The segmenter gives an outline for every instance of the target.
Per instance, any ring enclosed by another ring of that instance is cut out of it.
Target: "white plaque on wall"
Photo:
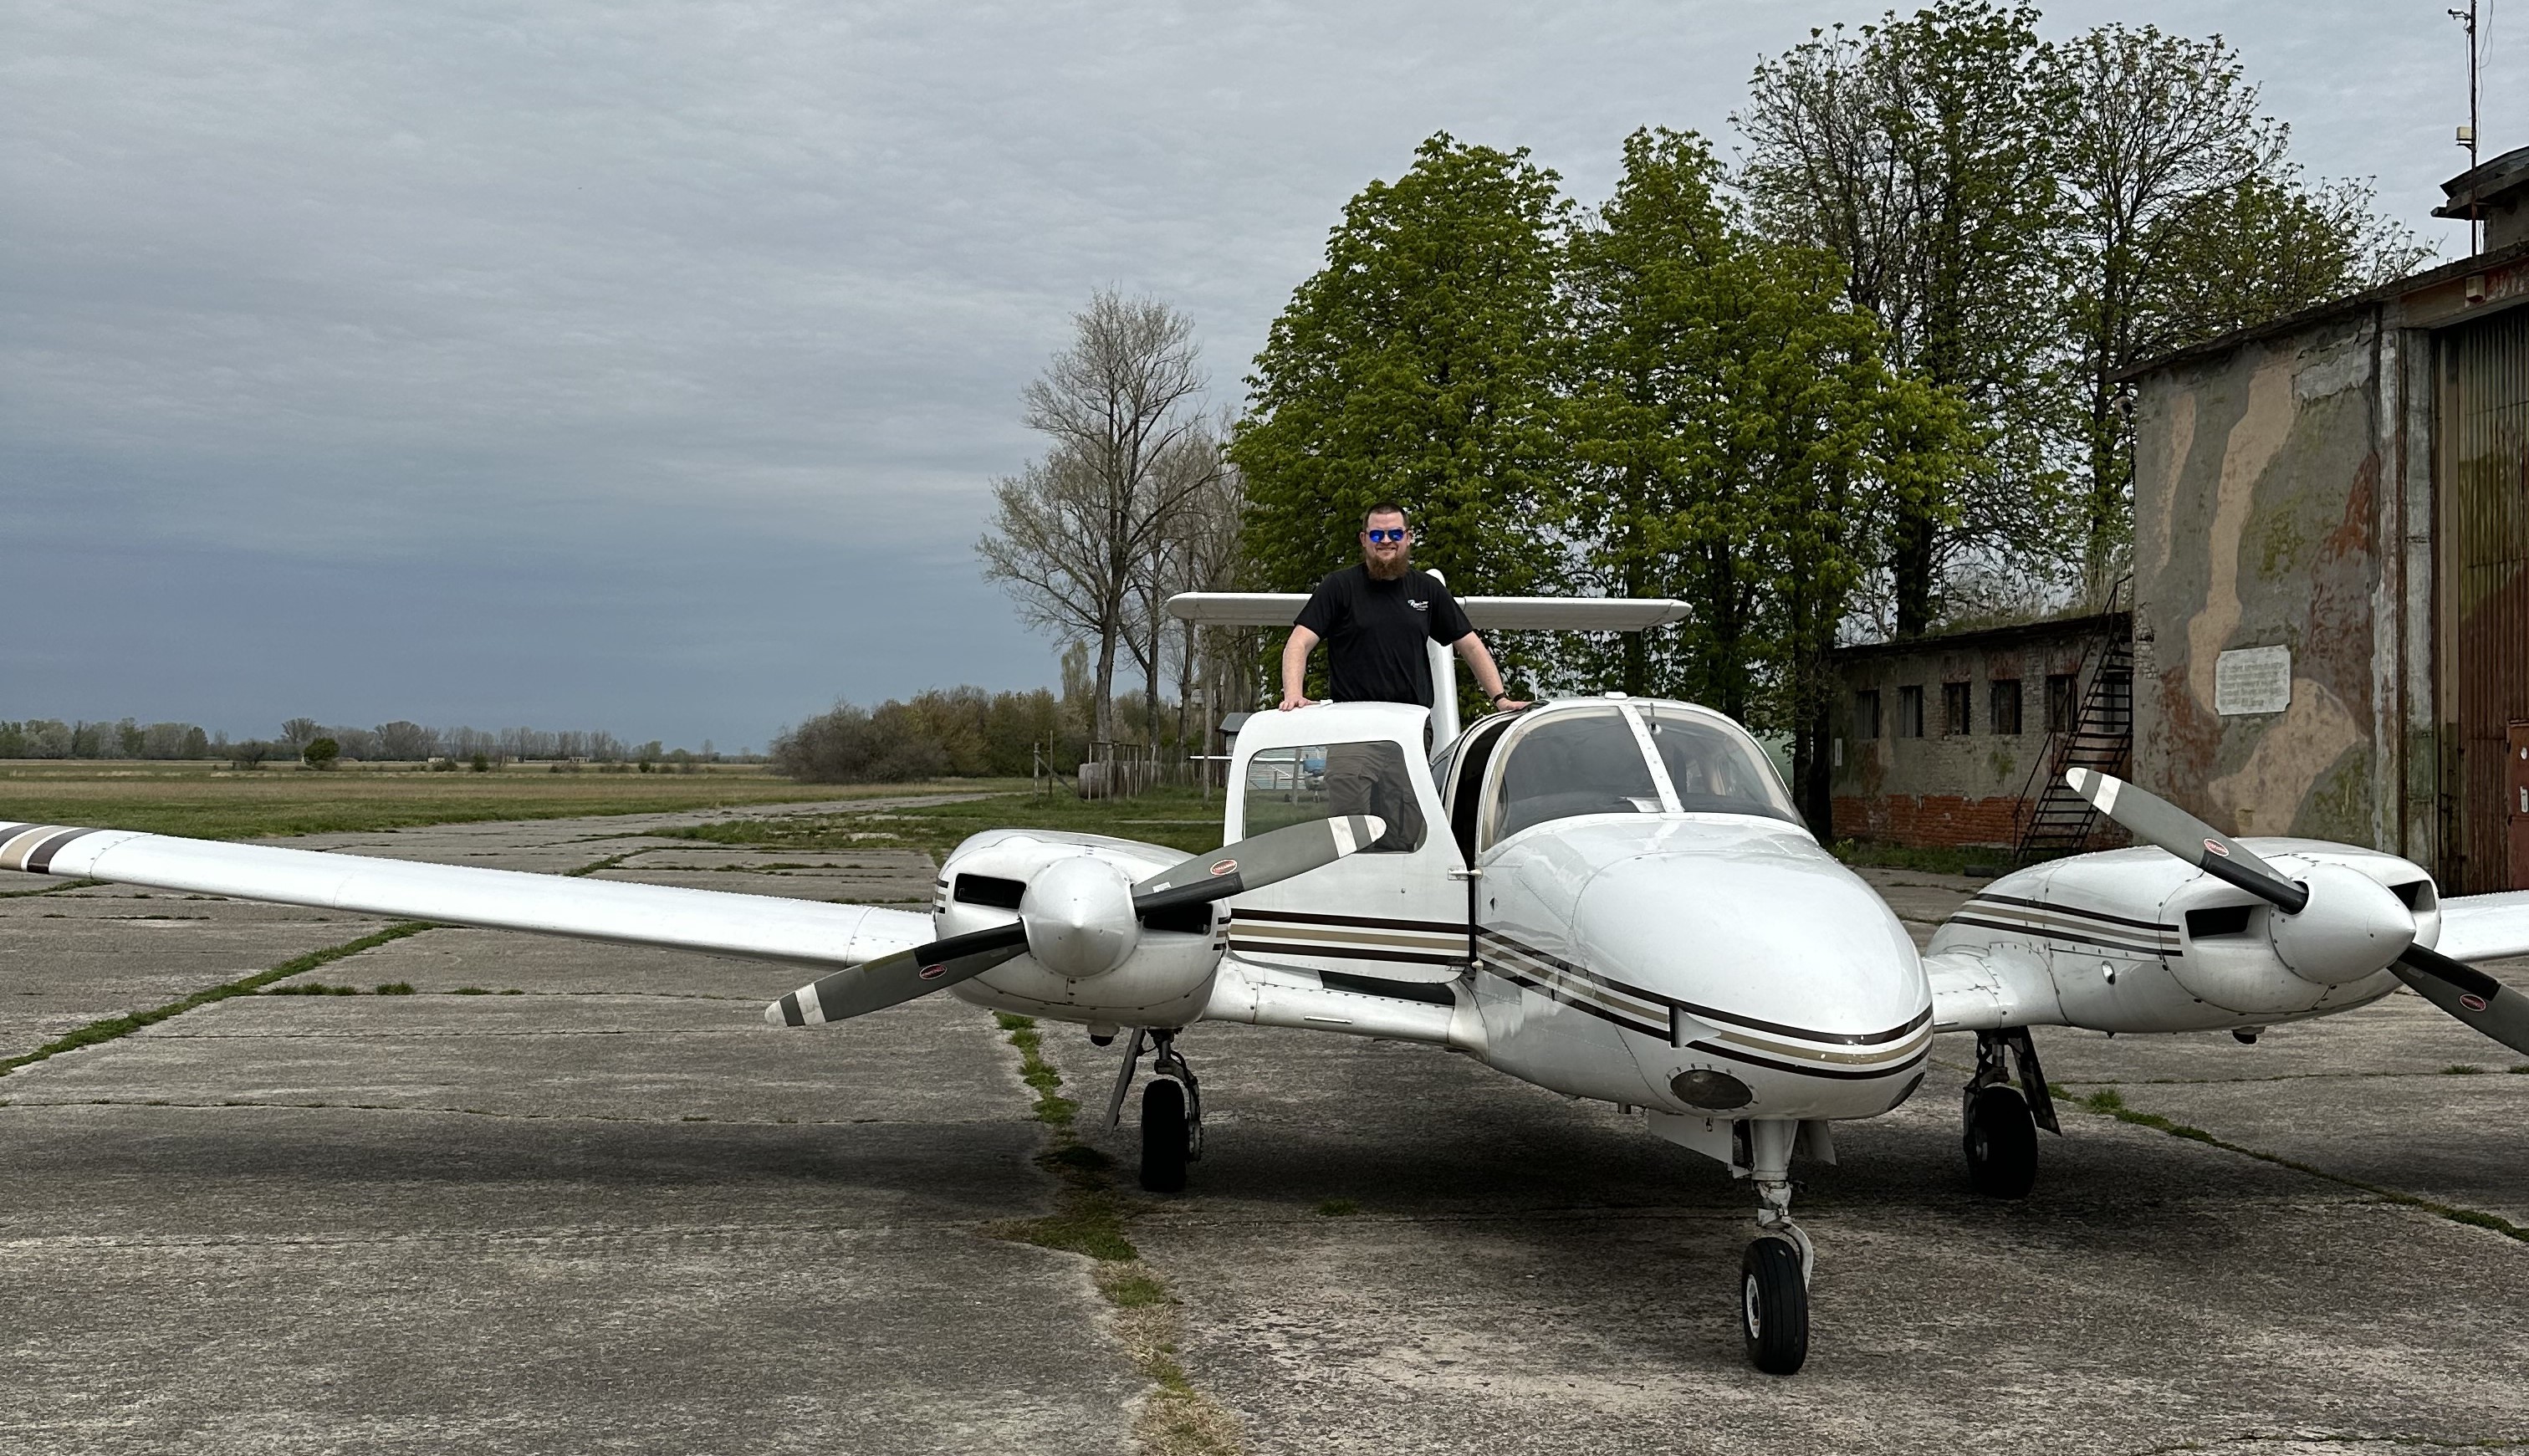
[[[2218,715],[2228,716],[2280,713],[2288,709],[2291,691],[2290,650],[2284,645],[2223,651],[2217,658],[2215,676],[2215,707]]]

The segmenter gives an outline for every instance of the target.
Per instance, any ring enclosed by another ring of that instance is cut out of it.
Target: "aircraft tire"
[[[1743,1257],[1741,1291],[1742,1329],[1749,1359],[1760,1372],[1780,1375],[1796,1374],[1804,1363],[1808,1339],[1808,1307],[1801,1254],[1787,1239],[1762,1235],[1749,1243]]]
[[[1157,1193],[1182,1192],[1186,1182],[1189,1147],[1187,1105],[1183,1085],[1172,1078],[1160,1077],[1147,1082],[1142,1099],[1140,1124],[1142,1143],[1139,1182],[1144,1190]]]
[[[2012,1200],[2025,1199],[2033,1188],[2037,1161],[2036,1126],[2026,1102],[2018,1089],[1996,1084],[1981,1089],[1968,1105],[1963,1141],[1972,1188],[1982,1196]]]

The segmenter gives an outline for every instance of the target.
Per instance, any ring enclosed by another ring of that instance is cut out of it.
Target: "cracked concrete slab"
[[[792,967],[438,928],[292,978],[359,988],[408,981],[420,995],[239,997],[0,1078],[0,1448],[32,1451],[483,1450],[1118,1451],[1150,1387],[1108,1334],[1087,1260],[992,1237],[994,1224],[1049,1213],[1053,1185],[1033,1160],[1046,1145],[1012,1052],[987,1014],[942,997],[843,1028],[780,1033],[762,1025],[761,1004],[803,979]],[[0,902],[0,989],[71,994],[120,975],[154,1004],[355,936],[373,925],[228,901],[182,903],[186,923],[130,919],[165,908],[116,894],[44,920],[56,896]],[[662,844],[550,822],[344,839],[342,846],[509,867],[567,868]],[[897,855],[864,881],[927,896],[929,862]],[[183,951],[226,934],[226,958]],[[473,983],[520,996],[440,995]]]
[[[763,1029],[760,1005],[801,979],[782,966],[437,928],[296,978],[333,985],[412,984],[421,995],[240,998],[1,1079],[0,1447],[75,1451],[329,1449],[1123,1450],[1147,1385],[1119,1351],[1082,1259],[986,1237],[989,1225],[1050,1208],[1028,1093],[990,1019],[944,997],[813,1034]],[[2529,1446],[2517,1312],[2529,1298],[2529,1246],[2286,1167],[2069,1107],[2028,1202],[1988,1204],[1965,1191],[1954,1092],[1969,1044],[1942,1038],[1934,1082],[1895,1115],[1840,1130],[1841,1165],[1806,1169],[1800,1207],[1821,1252],[1811,1364],[1788,1382],[1746,1368],[1731,1306],[1750,1207],[1742,1187],[1605,1105],[1570,1102],[1428,1048],[1207,1025],[1182,1044],[1206,1078],[1208,1149],[1186,1197],[1140,1200],[1128,1232],[1182,1302],[1180,1358],[1195,1385],[1237,1413],[1250,1451],[2147,1452],[2211,1446],[2271,1456],[2401,1442]],[[2038,1033],[2050,1071],[2074,1094],[2112,1083],[2136,1106],[2397,1190],[2505,1209],[2529,1076],[2432,1076],[2442,1065],[2506,1056],[2409,997],[2347,1017],[2273,1031],[2264,1043]],[[926,898],[932,871],[918,856],[793,854],[629,836],[606,819],[341,837],[347,849],[565,870],[624,853],[605,875],[828,898],[841,880]],[[84,890],[59,920],[11,912],[68,896],[0,902],[0,955],[82,944],[145,976],[198,934],[355,934],[251,906],[160,905]],[[1131,1168],[1136,1126],[1098,1127],[1116,1056],[1050,1023],[1044,1048],[1082,1104],[1081,1134]],[[1885,871],[1908,927],[1923,936],[1975,882]]]

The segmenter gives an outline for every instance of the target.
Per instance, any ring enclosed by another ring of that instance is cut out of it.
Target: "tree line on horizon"
[[[631,745],[609,732],[513,728],[491,732],[467,727],[438,729],[403,720],[371,728],[324,725],[309,717],[287,719],[275,737],[239,739],[187,723],[140,724],[132,717],[110,722],[45,720],[0,721],[0,759],[63,760],[225,760],[249,769],[267,762],[397,762],[499,765],[522,761],[584,762],[639,768],[719,762],[725,759],[707,738],[699,751],[667,748],[658,740]]]

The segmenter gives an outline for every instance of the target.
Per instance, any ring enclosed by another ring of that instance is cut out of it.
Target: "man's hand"
[[[1287,692],[1278,705],[1278,710],[1287,712],[1299,708],[1316,705],[1314,701],[1296,692]]]
[[[1491,700],[1491,704],[1496,710],[1504,712],[1515,712],[1522,711],[1532,706],[1532,702],[1527,700],[1519,700],[1497,695]]]

